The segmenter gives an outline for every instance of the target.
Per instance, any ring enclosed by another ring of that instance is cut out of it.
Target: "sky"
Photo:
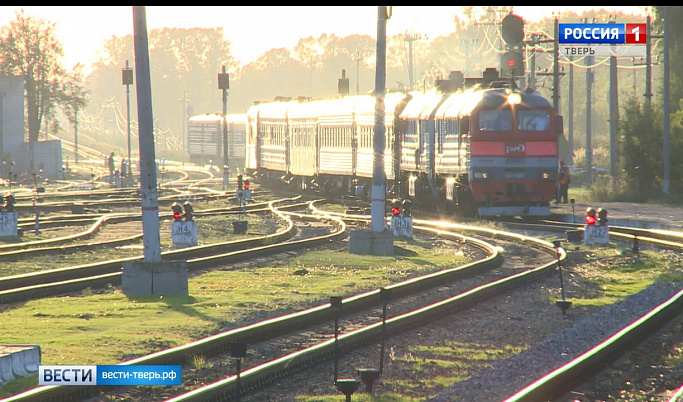
[[[377,37],[377,6],[182,6],[146,6],[147,30],[166,27],[175,28],[210,28],[223,27],[226,38],[232,42],[231,51],[236,60],[247,65],[272,48],[293,48],[301,38],[317,37],[325,33],[343,37],[355,34],[362,34]],[[79,62],[88,67],[97,60],[97,54],[102,48],[105,41],[113,36],[133,35],[133,21],[132,6],[0,6],[0,26],[7,26],[15,17],[15,12],[24,9],[27,14],[55,23],[56,34],[63,46],[65,54],[64,65],[69,69]],[[453,17],[461,12],[461,6],[393,6],[391,18],[387,22],[387,36],[410,32],[430,38],[446,35],[453,31]],[[554,13],[569,10],[579,13],[586,9],[620,10],[625,13],[645,16],[644,8],[635,6],[514,6],[513,12],[530,22],[537,21]]]

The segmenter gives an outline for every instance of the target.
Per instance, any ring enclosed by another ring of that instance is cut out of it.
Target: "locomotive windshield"
[[[528,131],[545,131],[549,129],[550,117],[548,112],[544,110],[519,110],[517,115],[518,119],[518,129]]]
[[[510,110],[482,110],[479,114],[479,131],[510,131],[512,127],[512,115]]]

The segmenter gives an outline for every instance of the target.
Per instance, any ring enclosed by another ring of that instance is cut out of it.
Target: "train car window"
[[[421,150],[426,148],[427,146],[428,137],[429,129],[429,121],[419,121],[420,130],[419,137],[419,149]]]
[[[442,120],[436,120],[435,123],[436,135],[435,135],[437,143],[436,150],[437,153],[443,153],[443,145],[445,134],[446,127],[446,123]]]
[[[417,125],[415,120],[407,120],[405,123],[405,129],[404,142],[409,143],[416,143],[417,141]]]
[[[512,115],[510,110],[482,110],[479,114],[479,131],[509,131],[512,127]]]
[[[461,134],[469,134],[470,128],[470,116],[462,116],[458,122],[458,132]]]
[[[391,150],[394,139],[394,137],[393,126],[387,126],[386,128],[386,132],[385,149],[387,150]]]
[[[518,119],[518,129],[528,131],[545,131],[549,129],[550,117],[548,112],[544,110],[519,110],[517,115]]]

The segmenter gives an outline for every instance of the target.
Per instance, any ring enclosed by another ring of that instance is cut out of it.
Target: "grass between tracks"
[[[397,240],[395,244],[400,252],[393,257],[353,255],[341,250],[308,251],[296,258],[278,259],[262,267],[246,267],[208,272],[189,278],[189,296],[150,296],[128,297],[115,288],[102,291],[85,291],[77,295],[47,298],[3,307],[0,313],[0,344],[35,344],[41,347],[43,364],[77,365],[82,364],[115,364],[135,357],[182,344],[236,326],[238,321],[247,314],[259,315],[274,310],[286,312],[328,302],[330,296],[347,296],[363,290],[375,289],[417,274],[462,264],[467,260],[460,251],[441,241]],[[1,397],[5,388],[0,390]]]
[[[84,292],[66,297],[54,297],[3,307],[0,313],[0,344],[36,344],[41,346],[43,364],[77,365],[82,364],[111,364],[185,343],[235,326],[246,315],[259,316],[268,311],[288,312],[327,302],[330,296],[344,296],[387,285],[417,274],[460,264],[466,259],[459,251],[442,242],[396,239],[394,244],[399,252],[393,257],[366,256],[350,254],[343,250],[308,251],[295,258],[277,259],[266,266],[240,266],[230,270],[216,270],[189,278],[190,295],[185,297],[162,297],[158,296],[128,297],[115,288]],[[585,277],[582,288],[571,286],[570,298],[576,308],[606,305],[644,288],[659,278],[680,280],[680,276],[682,260],[674,254],[643,251],[637,256],[626,255],[614,244],[604,246],[579,246],[569,251],[570,257],[578,257],[584,263],[567,268],[569,279],[573,275]],[[457,366],[458,356],[480,355],[483,364],[494,359],[508,357],[520,351],[516,345],[498,350],[485,345],[452,343],[440,348],[428,347],[415,349],[412,356],[395,356],[415,373],[411,378],[428,378],[429,385],[437,388],[461,380],[456,373],[445,377],[442,372],[464,373],[468,369]],[[356,394],[354,400],[408,401],[414,384],[386,379],[385,384],[393,389],[402,389],[401,394],[387,393],[370,395]],[[0,388],[0,398],[37,386],[37,378],[32,377]],[[301,401],[343,401],[343,394],[321,396],[300,396]],[[209,230],[210,239],[223,236],[224,223]],[[198,358],[192,362],[197,369],[206,364]],[[556,292],[548,298],[548,304],[554,304],[558,296]],[[431,357],[425,365],[425,353]]]

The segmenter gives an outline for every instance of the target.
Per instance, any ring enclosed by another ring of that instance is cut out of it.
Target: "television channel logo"
[[[600,23],[592,24],[578,23],[564,24],[559,24],[559,33],[558,44],[646,44],[647,40],[646,23]]]
[[[559,24],[559,36],[558,40],[560,55],[571,57],[571,56],[628,57],[641,57],[646,55],[647,34],[647,23],[602,23],[598,24],[576,23],[569,24]]]

